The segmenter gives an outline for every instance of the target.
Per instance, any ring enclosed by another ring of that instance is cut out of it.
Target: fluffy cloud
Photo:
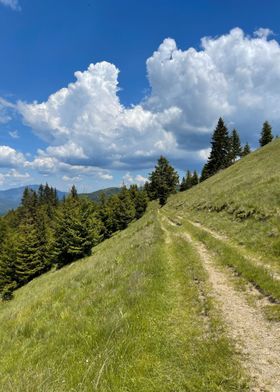
[[[0,4],[2,4],[9,7],[14,10],[17,11],[19,11],[21,9],[17,0],[0,0]]]
[[[27,161],[23,164],[27,168],[32,169],[41,174],[45,175],[61,173],[63,175],[62,179],[65,181],[70,181],[70,179],[74,180],[78,178],[81,179],[85,176],[107,180],[112,180],[113,176],[107,170],[92,166],[72,165],[61,161],[56,158],[45,155],[43,151],[39,151],[39,155],[31,162]]]
[[[179,114],[178,109],[171,107],[158,113],[143,109],[141,105],[130,108],[124,108],[121,104],[117,95],[118,89],[118,70],[114,65],[103,62],[95,65],[91,64],[86,72],[75,72],[77,80],[49,97],[48,102],[28,104],[19,101],[18,108],[24,118],[25,122],[33,128],[36,134],[52,145],[47,148],[47,154],[71,164],[78,164],[117,168],[130,167],[135,160],[140,161],[145,165],[152,162],[157,155],[164,152],[171,151],[177,146],[174,136],[165,129]]]
[[[274,127],[280,125],[280,91],[278,87],[280,82],[280,47],[277,41],[269,38],[271,30],[262,28],[256,31],[253,37],[246,36],[241,29],[235,28],[227,34],[216,38],[206,37],[202,39],[200,51],[193,48],[180,50],[173,39],[167,38],[147,61],[147,74],[151,89],[150,94],[144,101],[133,107],[123,107],[118,96],[118,69],[112,64],[105,62],[90,65],[86,71],[75,73],[76,81],[51,95],[46,102],[29,104],[20,101],[17,106],[26,124],[32,127],[35,133],[50,145],[33,164],[39,164],[43,157],[47,165],[52,165],[53,160],[62,164],[77,167],[94,167],[96,173],[101,168],[126,170],[150,168],[159,155],[163,154],[175,160],[178,166],[194,165],[205,160],[209,151],[209,138],[218,117],[223,116],[227,123],[238,128],[244,141],[255,142],[262,123],[266,119],[270,120]]]
[[[11,103],[4,99],[0,97],[0,124],[4,124],[10,121],[11,119],[10,110],[15,108],[15,106]]]
[[[27,183],[29,182],[31,177],[29,173],[22,173],[15,169],[9,169],[11,170],[1,173],[0,174],[0,186],[5,185],[8,187],[15,185]]]
[[[280,113],[278,109],[280,102],[280,92],[278,88],[280,80],[280,48],[278,42],[268,39],[270,29],[259,29],[255,34],[255,38],[246,36],[241,29],[235,28],[228,34],[216,38],[206,37],[201,40],[202,49],[198,51],[193,48],[183,51],[177,48],[175,41],[171,39],[166,39],[152,57],[147,60],[148,77],[152,88],[151,96],[147,99],[147,106],[158,111],[174,106],[181,109],[180,125],[174,124],[173,130],[176,134],[176,139],[181,146],[196,145],[204,148],[209,139],[203,133],[211,131],[219,116],[223,116],[231,124],[239,127],[243,137],[253,142],[265,118],[278,125],[280,121]]]
[[[123,183],[127,185],[136,184],[140,186],[143,186],[148,180],[147,178],[139,174],[138,174],[134,177],[129,173],[131,172],[127,172],[123,177]]]
[[[19,166],[24,164],[25,160],[24,156],[23,154],[8,146],[4,145],[0,146],[0,167],[5,168],[10,167],[14,167]]]

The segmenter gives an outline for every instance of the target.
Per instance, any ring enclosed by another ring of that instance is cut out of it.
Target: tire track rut
[[[266,320],[259,309],[251,307],[247,302],[242,293],[236,291],[226,274],[222,270],[217,268],[210,253],[204,245],[198,241],[194,240],[190,234],[186,232],[178,232],[178,235],[193,245],[199,254],[205,268],[208,274],[210,283],[212,287],[212,296],[221,310],[222,317],[225,321],[227,326],[228,334],[236,344],[236,348],[243,354],[243,365],[252,379],[251,392],[280,392],[280,325]],[[169,221],[170,226],[175,224]]]

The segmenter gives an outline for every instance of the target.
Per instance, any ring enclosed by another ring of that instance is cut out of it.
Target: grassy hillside
[[[269,144],[245,157],[230,167],[190,190],[177,195],[170,200],[169,205],[175,211],[185,214],[209,227],[227,235],[236,241],[238,245],[244,246],[259,254],[270,259],[279,260],[280,250],[280,139],[276,139]]]
[[[239,283],[247,285],[248,281],[262,296],[266,296],[270,302],[262,309],[267,318],[280,321],[280,188],[280,139],[276,139],[269,144],[245,157],[230,167],[191,189],[171,197],[165,208],[167,216],[189,233],[214,254],[216,260],[220,265],[230,267],[239,278]]]
[[[0,391],[42,391],[52,392],[65,391],[140,392],[159,391],[163,392],[178,391],[246,391],[246,386],[238,357],[224,331],[223,325],[208,294],[209,288],[206,274],[195,251],[181,239],[175,238],[164,226],[156,205],[152,205],[149,212],[142,218],[127,229],[96,247],[93,256],[54,272],[41,276],[17,291],[13,301],[0,304]]]
[[[94,202],[98,202],[101,194],[103,193],[106,197],[110,197],[111,196],[119,193],[121,189],[122,188],[114,187],[108,187],[110,188],[106,188],[93,192],[80,194],[80,196],[85,196],[94,201]]]
[[[262,299],[268,299],[269,307],[264,300],[258,312],[265,311],[269,319],[280,320],[279,250],[280,160],[280,139],[242,159],[231,167],[188,191],[173,196],[162,210],[153,202],[144,217],[94,248],[93,255],[57,271],[51,271],[16,291],[14,301],[0,304],[0,390],[27,392],[94,391],[109,392],[184,392],[247,391],[250,375],[243,369],[252,369],[252,380],[261,373],[259,363],[243,366],[248,357],[246,347],[244,358],[235,348],[234,342],[239,335],[238,328],[230,335],[220,307],[213,296],[213,288],[209,281],[209,269],[214,279],[224,273],[225,288],[232,281],[238,285],[250,282]],[[264,353],[261,333],[256,358],[261,358]],[[241,328],[250,331],[254,324],[247,323],[246,311]],[[238,295],[238,306],[245,306]],[[270,325],[268,327],[264,336],[269,336]],[[256,353],[254,340],[251,352]],[[217,273],[215,264],[220,266]],[[268,367],[270,355],[268,351]]]

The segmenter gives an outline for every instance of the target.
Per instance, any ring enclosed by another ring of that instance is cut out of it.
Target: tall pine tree
[[[192,186],[192,175],[190,171],[191,170],[187,170],[187,172],[185,184],[185,190],[187,190],[191,188]]]
[[[163,205],[165,204],[169,195],[176,192],[177,186],[179,182],[179,178],[178,174],[165,157],[161,156],[158,161],[154,171],[150,174],[149,179],[150,180],[149,187],[149,196],[151,200],[159,199],[160,204]]]
[[[262,147],[267,144],[271,142],[273,140],[272,129],[272,128],[268,121],[265,121],[263,125],[262,131],[261,132],[261,136],[259,140],[260,146]]]
[[[2,240],[0,256],[0,291],[2,299],[7,300],[12,298],[12,293],[14,289],[15,289],[17,285],[16,280],[15,263],[16,257],[16,242],[17,236],[14,230],[9,229],[5,232],[5,236]]]
[[[117,222],[118,228],[118,230],[122,230],[126,228],[131,221],[135,218],[135,212],[136,214],[135,206],[130,193],[126,186],[122,186],[120,193],[118,195],[119,202],[115,211],[115,218]]]
[[[242,149],[239,135],[236,129],[233,129],[233,130],[230,136],[230,159],[231,163],[234,163],[238,157],[241,157],[242,153]]]
[[[59,268],[76,260],[84,256],[90,255],[92,247],[94,243],[94,239],[92,235],[91,216],[91,212],[87,205],[83,205],[84,201],[79,199],[74,187],[70,193],[70,194],[57,210],[56,223],[54,233],[53,258],[55,263]]]
[[[203,167],[201,173],[201,175],[199,181],[201,182],[205,181],[208,177],[210,177],[209,173],[208,172],[208,167],[207,162]]]
[[[44,263],[42,250],[39,237],[38,228],[33,218],[31,217],[26,217],[21,224],[19,228],[18,233],[16,251],[15,268],[16,274],[16,278],[18,285],[22,285],[26,283],[35,277],[40,275],[44,271],[45,267]]]
[[[197,175],[196,169],[193,173],[192,178],[192,186],[194,186],[198,184],[199,182],[198,173]]]
[[[243,157],[249,154],[250,154],[251,150],[249,145],[246,141],[246,143],[242,151],[241,156]]]
[[[216,127],[213,134],[211,143],[212,147],[209,158],[203,173],[202,179],[206,179],[206,178],[215,174],[220,170],[227,168],[230,164],[230,140],[227,129],[222,118],[220,118]]]

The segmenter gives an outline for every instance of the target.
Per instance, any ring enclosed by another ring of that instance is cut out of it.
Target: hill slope
[[[240,160],[230,167],[190,190],[177,195],[170,200],[169,205],[183,213],[185,212],[202,223],[234,238],[240,245],[244,245],[266,257],[279,259],[280,253],[280,139],[276,139],[271,143]]]
[[[203,265],[208,274],[212,289],[212,295],[217,301],[221,316],[227,325],[228,335],[235,341],[240,352],[244,354],[243,365],[251,376],[251,390],[280,391],[280,332],[279,328],[280,316],[280,162],[280,140],[278,139],[233,164],[234,165],[188,191],[172,196],[163,210],[169,223],[169,228],[178,236],[182,236],[198,250]]]
[[[109,197],[120,192],[120,188],[116,187],[108,187],[110,188],[106,188],[89,193],[84,193],[79,195],[82,196],[86,196],[95,202],[99,202],[98,201],[102,193],[107,197]]]
[[[278,320],[280,297],[279,258],[277,252],[279,221],[279,163],[280,141],[276,141],[241,160],[231,167],[189,191],[174,195],[163,209],[152,203],[144,217],[110,239],[95,247],[92,256],[60,270],[49,272],[16,291],[14,301],[0,304],[0,391],[111,391],[147,392],[194,391],[236,391],[257,390],[279,391],[280,352]]]
[[[237,356],[222,328],[222,324],[210,297],[207,297],[208,287],[206,276],[196,252],[182,240],[173,241],[163,230],[157,206],[153,204],[148,213],[124,231],[94,248],[93,256],[54,272],[47,273],[18,290],[13,301],[0,304],[0,367],[1,371],[0,391],[91,391],[127,391],[134,392],[161,391],[220,391],[222,383],[224,391],[245,391],[245,378]]]

